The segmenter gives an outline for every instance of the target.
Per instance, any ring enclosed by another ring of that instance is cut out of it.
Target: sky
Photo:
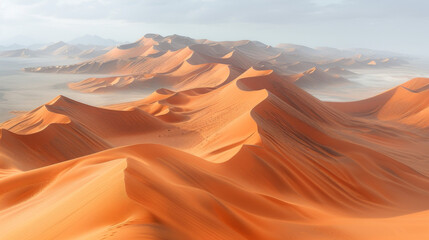
[[[90,34],[121,41],[132,42],[140,38],[147,33],[157,33],[163,35],[179,34],[195,38],[203,38],[213,40],[239,40],[243,39],[258,40],[267,44],[290,43],[300,44],[312,47],[323,46],[342,48],[368,48],[429,56],[429,1],[423,0],[268,0],[261,1],[253,0],[36,0],[0,0],[0,46],[14,43],[25,44],[54,42],[61,40],[67,41],[83,35]]]

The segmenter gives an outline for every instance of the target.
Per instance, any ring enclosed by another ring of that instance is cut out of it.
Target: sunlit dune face
[[[0,239],[279,239],[428,239],[427,222],[429,215],[429,151],[428,78],[416,78],[370,98],[351,102],[324,102],[307,92],[340,88],[356,89],[359,84],[353,81],[362,70],[374,69],[380,71],[402,64],[399,59],[365,56],[339,57],[326,49],[318,50],[296,45],[269,46],[257,41],[235,41],[219,42],[193,39],[176,35],[165,37],[149,34],[135,42],[118,46],[90,60],[66,65],[26,68],[26,72],[76,74],[80,73],[105,74],[66,84],[69,88],[88,97],[96,96],[108,98],[122,92],[124,100],[105,106],[94,106],[60,95],[31,111],[26,111],[0,125]],[[57,52],[74,50],[63,43],[56,43]],[[143,94],[138,100],[129,101],[127,95],[137,92]],[[150,95],[142,93],[154,89]]]

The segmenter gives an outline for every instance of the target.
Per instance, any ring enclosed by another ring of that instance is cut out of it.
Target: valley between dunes
[[[354,102],[322,102],[302,89],[311,86],[328,86],[336,81],[348,82],[343,76],[352,73],[336,60],[318,61],[304,71],[296,70],[297,62],[287,63],[288,54],[248,42],[210,43],[206,41],[179,44],[184,38],[150,35],[133,44],[118,47],[95,59],[76,65],[39,68],[29,71],[82,72],[90,71],[120,74],[116,77],[92,78],[69,85],[73,89],[90,93],[116,91],[160,86],[149,96],[137,101],[98,107],[87,105],[61,95],[46,104],[0,124],[0,239],[280,239],[428,239],[427,223],[429,219],[429,99],[429,78],[417,78],[371,98]],[[296,54],[294,58],[318,58]]]

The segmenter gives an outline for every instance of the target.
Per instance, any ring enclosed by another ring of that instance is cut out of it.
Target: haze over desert
[[[382,1],[383,8],[369,1],[304,1],[230,2],[222,0],[210,1],[157,2],[147,1],[39,1],[17,2],[6,0],[0,3],[0,240],[67,239],[267,240],[417,239],[429,239],[429,63],[429,53],[419,26],[429,21],[419,4]],[[398,20],[415,25],[400,25]]]

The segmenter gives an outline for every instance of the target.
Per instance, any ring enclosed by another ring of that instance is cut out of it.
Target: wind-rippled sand
[[[330,84],[335,80],[316,68],[291,75],[279,74],[279,70],[254,67],[248,57],[264,56],[253,46],[218,57],[208,48],[177,50],[158,54],[153,41],[146,39],[137,44],[112,50],[99,62],[85,63],[63,68],[76,70],[83,66],[105,69],[110,59],[126,58],[133,48],[143,49],[149,56],[141,56],[138,63],[120,62],[120,72],[130,68],[156,72],[135,75],[99,77],[76,80],[70,87],[87,93],[66,96],[60,95],[34,109],[0,124],[0,239],[312,239],[428,239],[427,223],[429,219],[429,95],[429,78],[415,78],[364,100],[352,102],[323,102],[297,86],[324,79],[323,84]],[[127,90],[145,90],[147,82],[160,80],[170,89],[160,88],[136,101],[124,102],[133,93]],[[124,94],[121,103],[102,107],[88,105],[91,96],[111,98],[117,92]],[[55,92],[51,80],[46,80],[46,85],[33,88],[46,90],[41,100]],[[14,91],[31,94],[31,87],[24,86]],[[5,101],[16,101],[5,91]],[[69,96],[88,96],[77,101]],[[102,89],[105,94],[91,95]],[[172,57],[157,59],[165,54]],[[54,78],[63,75],[48,75]],[[67,75],[73,78],[82,75]]]

